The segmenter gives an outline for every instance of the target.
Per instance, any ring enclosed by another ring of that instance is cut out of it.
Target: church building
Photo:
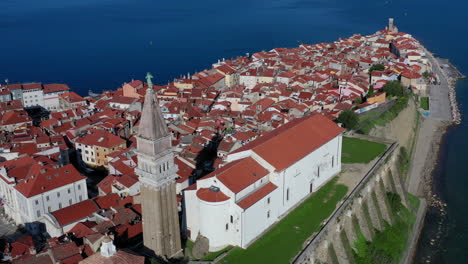
[[[200,179],[196,183],[185,190],[186,223],[189,239],[195,241],[199,234],[209,239],[209,251],[215,251],[230,245],[246,248],[260,236],[265,230],[285,216],[293,208],[339,173],[341,169],[342,134],[344,130],[325,117],[317,114],[296,119],[244,146],[227,156],[228,164]]]

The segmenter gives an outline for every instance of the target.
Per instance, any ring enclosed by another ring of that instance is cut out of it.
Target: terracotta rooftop
[[[96,203],[91,200],[85,200],[75,204],[58,210],[51,213],[56,219],[61,226],[63,226],[83,219],[90,215],[99,210],[99,208]]]
[[[270,182],[265,185],[240,201],[237,203],[241,208],[246,209],[253,205],[260,200],[269,194],[277,188],[277,186]]]
[[[197,197],[202,200],[208,202],[216,203],[217,202],[221,202],[225,201],[229,199],[230,198],[218,189],[214,189],[217,187],[212,187],[214,188],[203,188],[199,189],[196,193]]]
[[[271,165],[275,167],[277,171],[281,171],[290,166],[329,141],[341,134],[345,130],[322,115],[317,114],[296,119],[282,126],[238,149],[234,153],[250,150],[255,152]]]

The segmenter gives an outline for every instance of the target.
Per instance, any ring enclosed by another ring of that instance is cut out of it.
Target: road
[[[430,100],[429,104],[430,108],[430,114],[432,118],[448,121],[451,121],[452,119],[451,107],[449,97],[449,85],[447,80],[443,74],[440,68],[438,63],[436,63],[434,59],[430,56],[433,67],[433,72],[437,74],[440,84],[438,85],[429,85],[428,87]]]

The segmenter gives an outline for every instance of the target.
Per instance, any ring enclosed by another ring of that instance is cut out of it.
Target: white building
[[[46,84],[45,86],[44,84],[43,97],[44,95],[43,100],[44,104],[42,106],[46,109],[52,112],[60,111],[62,110],[60,106],[60,95],[68,92],[71,89],[65,84]]]
[[[47,163],[37,161],[30,157],[21,158],[0,163],[0,195],[4,205],[5,213],[17,224],[23,224],[33,233],[38,233],[43,231],[37,221],[44,214],[72,205],[88,198],[86,183],[86,177],[82,176],[71,164],[61,167]]]
[[[44,106],[44,97],[42,84],[38,83],[33,83],[29,84],[24,84],[23,87],[23,91],[22,102],[24,107],[27,108],[35,107]]]
[[[262,234],[266,229],[286,215],[288,211],[318,189],[341,171],[342,129],[333,122],[321,115],[314,115],[294,120],[229,154],[227,158],[229,163],[223,167],[198,180],[196,184],[185,190],[186,216],[188,233],[191,240],[195,240],[199,234],[209,239],[209,251],[215,251],[230,245],[246,248]]]

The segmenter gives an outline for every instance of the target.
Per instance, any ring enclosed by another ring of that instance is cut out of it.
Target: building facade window
[[[41,213],[40,215],[40,210],[37,210],[37,217],[40,217]]]
[[[230,222],[233,223],[233,216],[231,214],[230,218]]]
[[[46,196],[46,201],[49,201],[49,196]]]
[[[63,208],[62,207],[62,203],[59,203],[59,209]]]
[[[267,198],[267,203],[270,204],[270,197]]]
[[[72,203],[72,199],[69,199],[69,205],[73,204]]]
[[[59,199],[60,196],[60,192],[57,192],[57,196]]]
[[[287,188],[286,196],[286,200],[289,201],[289,188]]]
[[[268,210],[267,213],[267,218],[270,218],[270,210]]]
[[[228,223],[226,223],[226,230],[228,230]]]
[[[38,205],[39,204],[39,200],[35,200],[35,204]]]

